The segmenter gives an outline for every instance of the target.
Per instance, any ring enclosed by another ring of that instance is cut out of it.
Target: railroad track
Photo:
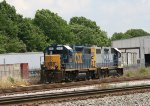
[[[97,95],[108,94],[122,92],[126,92],[139,90],[150,89],[150,85],[143,85],[145,86],[140,86],[124,87],[119,88],[103,89],[93,89],[89,90],[73,91],[67,92],[51,93],[36,94],[26,95],[18,96],[4,97],[0,97],[0,105],[12,104],[19,103],[28,102],[32,101],[43,100],[47,99],[49,100],[53,99],[54,101],[54,99],[65,98],[69,97],[70,98],[82,96],[88,96]]]
[[[107,80],[107,78],[99,80],[83,81],[75,82],[63,83],[47,84],[41,84],[32,86],[24,87],[11,88],[7,89],[0,89],[0,95],[8,95],[6,94],[10,95],[16,93],[20,93],[27,92],[25,93],[37,92],[43,90],[41,91],[47,90],[59,88],[65,88],[76,87],[81,86],[85,85],[84,86],[97,84],[106,83],[118,82],[133,81],[144,80],[148,80],[150,79],[149,75],[148,77],[141,77],[125,78],[108,78]]]

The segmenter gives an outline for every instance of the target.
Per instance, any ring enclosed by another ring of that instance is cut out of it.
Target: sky
[[[108,36],[111,37],[113,33],[118,32],[124,32],[131,28],[134,29],[142,29],[148,32],[150,32],[150,0],[6,0],[9,4],[14,6],[19,14],[21,14],[25,17],[35,18],[34,17],[34,16],[37,10],[46,9],[48,9],[53,12],[58,13],[58,15],[69,22],[70,18],[76,16],[82,16],[96,22],[99,27],[103,30],[107,32]]]

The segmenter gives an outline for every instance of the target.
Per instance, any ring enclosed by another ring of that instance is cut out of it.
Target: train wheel
[[[65,75],[65,80],[66,82],[70,82],[74,80],[74,77],[73,72],[66,72]]]
[[[103,70],[99,68],[98,71],[98,75],[99,79],[102,79],[104,77],[103,74]]]
[[[86,74],[86,80],[90,80],[91,78],[91,76],[90,71],[87,71]]]
[[[77,81],[77,77],[78,73],[77,71],[74,71],[73,76],[73,81],[77,82],[75,81]]]
[[[106,69],[105,72],[105,77],[109,77],[109,69]]]
[[[70,74],[69,77],[70,81],[73,81],[74,79],[74,71],[73,71],[68,74]]]
[[[65,81],[68,82],[69,80],[69,73],[67,71],[65,74]]]
[[[118,76],[123,76],[123,68],[118,68],[117,71]]]

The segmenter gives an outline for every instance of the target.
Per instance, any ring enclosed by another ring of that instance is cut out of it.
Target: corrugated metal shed
[[[28,63],[29,67],[29,69],[39,69],[40,67],[40,59],[42,63],[43,62],[43,58],[44,54],[41,52],[28,52],[26,53],[14,53],[0,54],[0,64],[9,64],[24,63]]]
[[[118,48],[123,52],[136,52],[137,54],[137,59],[139,59],[141,64],[141,66],[145,66],[145,55],[148,59],[148,55],[150,54],[150,36],[145,36],[141,37],[138,37],[127,39],[112,41],[112,47],[114,47]]]

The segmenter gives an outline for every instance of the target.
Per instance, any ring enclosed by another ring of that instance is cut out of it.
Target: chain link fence
[[[30,69],[29,72],[29,77],[28,81],[32,84],[36,84],[40,82],[40,70],[42,69]]]

